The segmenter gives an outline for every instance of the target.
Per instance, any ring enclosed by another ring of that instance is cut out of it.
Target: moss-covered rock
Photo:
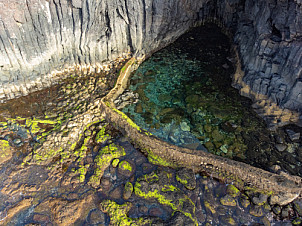
[[[12,157],[12,148],[10,146],[8,141],[4,140],[0,140],[0,164],[6,161]]]
[[[237,205],[236,200],[230,195],[228,194],[226,195],[220,199],[220,203],[223,205],[228,206],[235,206]]]
[[[96,170],[95,168],[94,173],[90,178],[88,183],[93,187],[95,188],[99,186],[100,184],[100,180],[103,175],[105,169],[110,165],[112,160],[116,158],[118,158],[125,155],[126,154],[124,149],[121,147],[115,144],[109,144],[101,149],[95,159]]]
[[[153,199],[157,200],[160,204],[165,205],[169,207],[174,211],[178,211],[182,213],[187,217],[191,219],[197,226],[197,220],[195,214],[195,206],[191,199],[187,196],[178,188],[171,184],[171,182],[173,179],[173,175],[169,172],[162,170],[160,171],[153,172],[150,174],[142,177],[138,179],[134,186],[134,191],[137,196],[147,199]]]
[[[101,202],[99,206],[100,210],[109,215],[110,219],[110,224],[113,225],[130,226],[136,226],[149,225],[151,222],[151,220],[142,218],[138,218],[134,219],[135,218],[130,218],[126,215],[132,206],[132,204],[128,202],[122,205],[120,205],[113,201],[109,200],[104,200],[106,201]]]
[[[185,186],[186,188],[190,190],[194,190],[196,187],[196,181],[194,172],[192,170],[185,168],[181,168],[183,169],[178,170],[176,174],[176,180]]]
[[[232,196],[232,197],[236,197],[240,195],[240,193],[239,189],[234,186],[234,185],[231,184],[227,186],[227,192],[226,190],[227,194],[228,194]]]
[[[135,164],[131,162],[128,160],[125,160],[121,161],[118,165],[118,174],[128,178],[132,176],[135,172]]]
[[[131,182],[127,182],[125,185],[123,195],[123,199],[128,200],[131,196],[133,192],[134,189],[132,184]]]

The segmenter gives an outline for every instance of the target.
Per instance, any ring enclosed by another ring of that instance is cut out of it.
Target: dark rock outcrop
[[[115,0],[16,0],[8,1],[0,0],[0,23],[0,83],[0,100],[10,99],[55,83],[63,73],[88,73],[98,71],[104,63],[113,60],[130,52],[137,55],[149,54],[173,41],[192,26],[210,19],[219,23],[233,34],[235,43],[238,44],[238,51],[241,65],[234,77],[234,86],[240,89],[242,94],[253,98],[259,113],[274,124],[301,121],[302,95],[302,43],[302,8],[300,0],[273,1],[269,0],[217,0],[213,1],[201,0],[129,0],[125,1]]]

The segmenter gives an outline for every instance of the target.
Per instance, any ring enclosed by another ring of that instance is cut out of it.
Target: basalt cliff
[[[233,38],[238,54],[238,67],[233,79],[233,85],[240,90],[241,94],[253,98],[255,110],[267,120],[270,125],[282,125],[286,123],[301,123],[302,93],[301,67],[302,63],[302,4],[300,0],[279,1],[263,0],[254,1],[250,0],[169,0],[165,1],[151,0],[129,0],[125,1],[113,0],[36,0],[8,1],[0,0],[1,27],[0,34],[1,40],[0,47],[1,51],[0,58],[0,96],[1,102],[55,84],[62,74],[78,72],[88,73],[100,70],[102,64],[110,61],[129,53],[137,56],[148,55],[172,42],[191,27],[209,20],[214,21],[223,27]]]

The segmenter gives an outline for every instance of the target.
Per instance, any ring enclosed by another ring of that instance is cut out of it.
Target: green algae
[[[99,143],[103,143],[110,139],[112,137],[108,134],[106,134],[106,126],[103,126],[96,135],[95,140],[95,142]]]
[[[0,140],[0,163],[3,163],[1,162],[6,161],[5,157],[6,158],[12,155],[11,150],[11,148],[9,142],[5,140]]]
[[[125,150],[121,147],[115,144],[109,144],[101,149],[95,159],[96,168],[93,175],[90,178],[88,184],[95,188],[99,186],[100,184],[100,180],[103,175],[104,171],[111,163],[113,159],[119,158],[125,155],[127,155],[126,154]]]
[[[120,115],[121,115],[123,119],[125,119],[130,126],[136,129],[140,132],[141,132],[141,128],[136,124],[124,113],[120,111],[115,108],[112,108],[112,110],[116,112]]]
[[[195,206],[191,199],[182,193],[180,189],[169,183],[171,178],[172,180],[172,175],[167,172],[161,172],[165,175],[158,176],[154,171],[153,173],[146,175],[142,177],[135,183],[134,188],[134,193],[138,196],[147,199],[153,199],[157,200],[160,204],[168,206],[172,208],[174,212],[178,211],[182,213],[186,216],[190,218],[198,226],[197,220],[195,216]],[[152,184],[161,182],[158,180],[163,180],[165,184],[159,186],[155,186],[155,188],[152,186],[148,187],[151,189],[146,191],[146,185],[142,185],[142,183]],[[191,206],[192,212],[184,208],[184,206]],[[175,197],[172,193],[178,194],[178,198],[175,199]]]
[[[214,213],[215,215],[216,211],[213,205],[211,205],[208,201],[204,201],[205,208],[209,210],[213,215]]]
[[[122,205],[120,205],[113,201],[109,200],[106,200],[100,203],[100,209],[104,212],[108,214],[110,218],[110,225],[131,226],[151,225],[151,220],[142,218],[133,219],[135,218],[130,218],[126,215],[132,206],[132,203],[128,202]]]
[[[112,165],[115,169],[118,165],[120,160],[118,159],[114,159],[112,162]]]
[[[176,180],[185,186],[188,184],[188,181],[185,179],[180,178],[177,174],[176,176]]]
[[[147,159],[148,157],[149,162],[155,165],[166,166],[166,167],[177,168],[177,164],[171,162],[166,160],[159,156],[155,154],[150,150],[148,149],[144,149],[146,150],[148,154]]]
[[[239,189],[234,186],[234,185],[231,184],[227,186],[227,193],[233,197],[236,197],[240,195],[240,193]]]
[[[72,172],[75,174],[76,174],[80,175],[78,177],[80,183],[83,183],[85,181],[85,177],[88,170],[90,166],[90,164],[85,164],[87,165],[80,165],[78,169],[77,170],[73,169],[72,168]]]
[[[130,126],[136,129],[140,132],[141,132],[141,128],[136,124],[124,113],[115,108],[112,107],[108,101],[104,103],[106,104],[105,105],[111,109],[115,112],[119,114],[123,119],[125,119]]]
[[[127,182],[124,187],[123,199],[124,198],[126,200],[130,198],[134,190],[133,184],[131,182]]]
[[[125,161],[121,161],[119,164],[119,168],[121,168],[123,170],[127,170],[131,172],[133,170],[131,164],[128,162],[124,160]]]

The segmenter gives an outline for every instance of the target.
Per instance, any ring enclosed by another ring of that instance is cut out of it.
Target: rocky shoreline
[[[299,198],[291,202],[294,197],[282,196],[274,199],[271,193],[263,192],[263,186],[276,185],[272,182],[267,183],[263,180],[255,185],[262,184],[260,190],[249,187],[239,191],[235,186],[224,184],[228,181],[240,186],[232,175],[225,170],[219,175],[215,169],[215,162],[206,163],[205,161],[217,157],[199,156],[205,163],[204,167],[198,165],[195,169],[159,167],[156,165],[172,166],[185,162],[186,156],[191,156],[189,165],[193,166],[195,160],[194,151],[174,147],[170,145],[165,146],[166,150],[177,150],[185,159],[180,161],[166,161],[177,155],[163,156],[159,151],[163,142],[144,132],[119,111],[109,107],[116,98],[122,94],[130,75],[131,70],[138,67],[133,58],[123,68],[115,85],[115,89],[111,89],[114,82],[114,70],[82,80],[82,77],[75,77],[61,87],[56,109],[45,111],[46,116],[10,119],[1,123],[1,149],[12,154],[5,157],[1,164],[1,197],[6,200],[1,206],[2,223],[7,224],[41,225],[92,224],[127,224],[142,225],[152,221],[154,225],[192,225],[209,223],[234,225],[261,222],[266,225],[279,219],[299,224],[300,220],[302,202]],[[290,188],[284,188],[287,182],[294,182],[299,180],[286,174],[280,175],[264,173],[278,179],[276,189],[287,191],[301,192],[298,184]],[[149,138],[157,142],[151,152],[147,152],[148,158],[136,150],[146,147]],[[137,133],[143,142],[134,142],[133,135]],[[251,174],[258,172],[263,176],[263,170],[252,168]],[[88,91],[90,99],[79,101]],[[211,179],[213,176],[221,179],[223,183]],[[196,173],[199,169],[210,177]],[[284,180],[284,184],[280,183],[279,179]],[[109,91],[106,97],[101,97]],[[245,164],[245,169],[251,169]],[[234,166],[234,172],[239,169]],[[227,164],[229,160],[222,160]],[[121,131],[127,136],[121,135]]]

